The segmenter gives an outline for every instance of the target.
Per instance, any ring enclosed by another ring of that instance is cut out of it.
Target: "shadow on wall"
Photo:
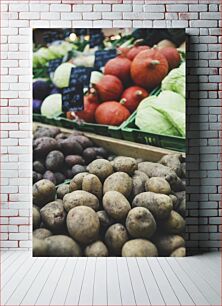
[[[199,228],[199,207],[200,185],[200,123],[198,118],[199,110],[199,77],[197,73],[195,73],[196,64],[198,59],[198,52],[193,47],[199,45],[192,42],[193,37],[187,35],[187,41],[186,48],[187,46],[186,77],[187,77],[186,82],[187,86],[186,90],[187,110],[186,108],[187,119],[186,124],[187,128],[186,135],[187,142],[186,169],[186,180],[187,186],[186,190],[187,200],[187,215],[186,219],[187,223],[186,232],[186,236],[187,256],[200,253],[198,236]],[[196,120],[193,120],[194,116]]]

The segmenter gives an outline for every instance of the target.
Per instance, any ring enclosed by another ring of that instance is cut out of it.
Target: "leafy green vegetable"
[[[167,76],[163,79],[161,87],[162,90],[170,90],[178,93],[184,97],[185,97],[185,63],[183,62],[178,68],[171,70]]]
[[[51,118],[58,116],[62,111],[62,95],[60,94],[53,94],[46,97],[41,106],[41,114],[46,117]]]
[[[52,80],[55,86],[59,88],[69,87],[69,82],[70,78],[71,70],[74,66],[73,64],[69,63],[64,63],[60,65],[59,65],[56,70],[55,69],[54,75]]]
[[[180,95],[174,92],[168,91],[162,91],[159,96],[151,96],[146,98],[142,101],[137,109],[135,124],[143,131],[157,134],[177,136],[185,137],[185,99]]]

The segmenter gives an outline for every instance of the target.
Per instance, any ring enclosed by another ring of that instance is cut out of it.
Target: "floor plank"
[[[77,259],[77,263],[73,274],[69,288],[67,294],[66,299],[64,304],[67,305],[78,305],[79,298],[82,286],[84,276],[86,268],[87,258],[83,257]]]
[[[122,305],[120,289],[120,285],[118,276],[117,263],[117,258],[113,257],[109,257],[111,258],[107,258],[107,295],[108,305]]]
[[[155,278],[154,277],[153,273],[150,268],[146,259],[147,258],[137,258],[138,267],[139,267],[141,275],[143,279],[149,298],[151,305],[165,305],[163,298],[158,285]]]
[[[149,300],[146,289],[137,264],[136,258],[127,258],[127,264],[131,280],[132,286],[134,290],[135,298],[137,305],[148,305],[150,304],[150,300]]]
[[[24,277],[20,283],[18,285],[10,296],[6,303],[6,305],[19,305],[21,302],[24,296],[28,290],[33,280],[38,274],[42,267],[45,265],[46,261],[44,258],[37,258],[37,259],[31,267],[28,272]],[[8,289],[11,286],[7,286]]]
[[[182,269],[183,269],[185,273],[189,274],[189,275],[195,283],[198,288],[202,294],[210,304],[215,305],[219,305],[220,303],[220,297],[214,289],[201,277],[199,272],[197,273],[193,267],[191,267],[190,263],[187,261],[181,261],[181,258],[176,258],[176,260],[179,264]]]
[[[6,251],[2,252],[0,252],[0,262],[2,263],[6,260],[11,256],[15,253],[14,252]]]
[[[107,265],[106,258],[97,258],[96,262],[95,273],[94,287],[93,294],[93,305],[106,305],[108,304],[107,299]]]
[[[136,305],[136,302],[132,285],[130,277],[126,260],[126,258],[117,258],[118,277],[119,279],[120,285],[120,289],[121,295],[122,305]]]
[[[195,305],[194,301],[192,299],[184,287],[179,279],[178,279],[176,274],[168,263],[167,258],[161,257],[157,259],[159,260],[158,261],[161,267],[161,268],[169,282],[174,290],[175,294],[181,305]]]
[[[29,290],[27,291],[22,300],[20,305],[35,305],[36,301],[48,280],[50,274],[55,265],[56,261],[56,258],[50,258],[46,259],[44,266],[38,274],[30,286]]]
[[[2,273],[2,279],[3,281],[1,283],[1,291],[3,288],[13,277],[15,275],[20,272],[17,271],[22,268],[22,267],[25,263],[28,258],[27,254],[22,254],[22,256],[20,256],[16,262],[7,269],[6,273]]]
[[[54,292],[50,305],[64,305],[65,301],[70,285],[73,274],[76,267],[77,259],[78,258],[68,258],[68,260],[65,266],[64,270],[58,283],[55,291]]]
[[[167,258],[167,260],[171,267],[185,287],[187,291],[196,305],[209,305],[208,301],[207,300],[202,294],[199,290],[196,285],[192,280],[192,278],[186,274],[175,259],[176,258],[170,257],[172,258]]]
[[[94,257],[89,257],[87,261],[86,269],[83,281],[79,299],[78,305],[92,305],[93,303],[93,294],[94,280],[95,274],[96,258]]]
[[[23,255],[22,252],[15,252],[15,254],[14,255],[9,257],[1,267],[1,273],[5,273],[9,267],[10,268],[13,264],[13,266],[16,265],[16,260]]]
[[[64,268],[67,258],[58,258],[55,267],[54,265],[55,269],[53,269],[47,281],[36,301],[35,305],[50,305],[51,299],[54,293],[54,291],[60,278]]]

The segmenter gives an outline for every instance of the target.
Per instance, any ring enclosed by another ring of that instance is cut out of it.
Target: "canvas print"
[[[60,257],[105,257],[114,256],[131,257],[186,256],[185,230],[186,226],[186,173],[185,169],[186,135],[186,68],[186,52],[185,29],[63,29],[33,29],[33,36],[33,256]]]

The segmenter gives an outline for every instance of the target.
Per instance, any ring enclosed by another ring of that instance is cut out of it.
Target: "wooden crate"
[[[144,144],[136,143],[124,140],[115,139],[110,137],[103,136],[92,133],[87,133],[83,133],[92,140],[96,145],[104,147],[108,151],[120,156],[128,156],[136,158],[141,158],[144,160],[155,162],[159,161],[164,155],[171,154],[177,154],[175,153],[181,154],[181,152],[173,151]],[[39,126],[52,127],[52,126],[44,124],[33,122],[33,131]],[[68,134],[72,133],[72,130],[63,128],[60,128],[61,131]],[[185,159],[185,153],[182,153],[182,155]]]

